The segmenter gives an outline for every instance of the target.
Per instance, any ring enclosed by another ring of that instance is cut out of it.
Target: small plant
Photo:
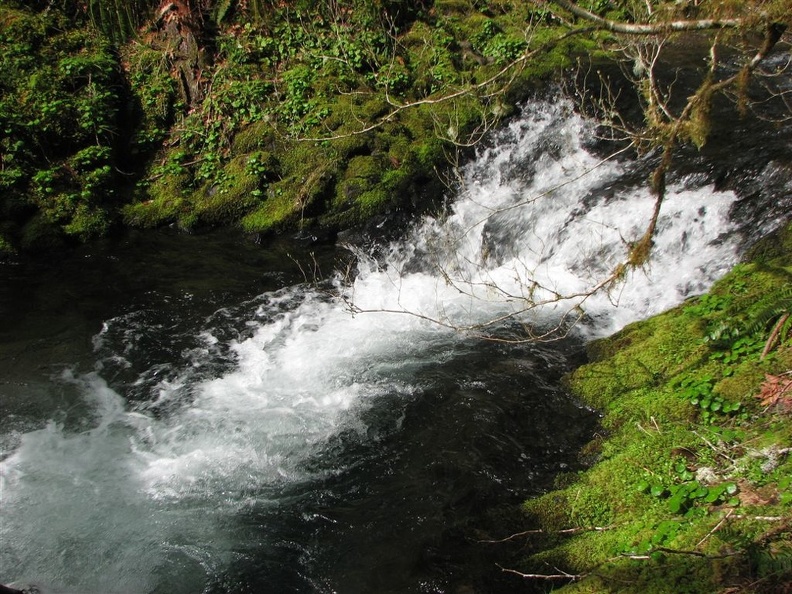
[[[701,296],[695,299],[695,301],[685,306],[683,311],[687,314],[697,317],[705,317],[724,310],[730,305],[733,300],[732,295],[722,295],[709,293]]]
[[[701,420],[708,424],[714,423],[719,417],[736,414],[743,410],[743,405],[739,402],[734,402],[727,400],[713,391],[713,380],[711,376],[687,377],[679,383],[679,395],[690,402],[690,404],[698,408]]]
[[[694,479],[694,475],[687,467],[684,462],[677,462],[674,467],[679,482],[668,486],[661,483],[650,483],[644,480],[638,486],[639,491],[646,493],[656,498],[667,500],[668,510],[674,514],[686,514],[698,504],[738,506],[740,502],[737,496],[738,488],[735,482],[725,482],[721,484],[709,486],[703,485]]]
[[[720,360],[727,368],[725,375],[730,374],[730,367],[734,364],[745,358],[760,354],[761,353],[764,342],[761,338],[755,335],[739,337],[722,349],[711,355],[711,359]]]
[[[679,534],[687,522],[683,520],[675,520],[664,520],[655,526],[650,537],[642,540],[636,545],[631,545],[624,548],[623,553],[630,555],[644,555],[648,554],[657,560],[658,552],[652,553],[653,549],[669,545]]]
[[[780,495],[779,502],[783,505],[789,505],[792,501],[792,476],[785,476],[779,480],[778,485],[778,490]]]

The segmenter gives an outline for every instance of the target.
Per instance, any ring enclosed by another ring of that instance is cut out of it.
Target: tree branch
[[[577,16],[594,23],[599,27],[613,32],[634,35],[649,35],[673,32],[709,30],[725,28],[737,28],[745,24],[744,19],[707,19],[670,21],[650,24],[635,24],[609,20],[599,16],[587,10],[568,0],[551,0],[556,4],[571,12]]]
[[[513,574],[526,579],[558,580],[567,580],[576,581],[585,578],[589,574],[570,574],[557,569],[561,573],[555,574],[529,574],[510,569],[497,565],[503,572]]]
[[[591,32],[592,28],[571,30],[558,37],[543,44],[539,47],[524,53],[519,57],[505,65],[502,69],[487,79],[479,83],[459,89],[453,92],[433,98],[429,97],[402,104],[392,103],[393,109],[374,122],[360,129],[328,136],[312,137],[298,137],[297,141],[308,142],[318,142],[331,141],[365,134],[380,127],[394,119],[397,115],[403,111],[421,106],[444,103],[458,98],[476,93],[505,78],[515,68],[528,62],[534,57],[550,50],[558,44],[571,37]],[[490,97],[498,93],[489,93]]]
[[[495,540],[479,540],[480,543],[493,544],[497,544],[507,542],[523,536],[535,534],[564,535],[572,535],[587,532],[599,532],[611,530],[616,526],[594,526],[592,527],[576,527],[552,531],[541,529],[534,529],[516,533],[504,538]]]

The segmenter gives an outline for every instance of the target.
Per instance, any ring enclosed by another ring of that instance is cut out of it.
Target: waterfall
[[[499,136],[496,143],[463,171],[462,191],[445,217],[427,219],[405,240],[392,248],[386,262],[366,261],[346,298],[360,309],[398,311],[443,323],[458,329],[482,329],[509,315],[524,324],[553,325],[583,304],[588,323],[577,329],[589,336],[609,334],[632,321],[663,311],[690,295],[702,292],[736,262],[738,239],[728,213],[737,197],[731,192],[716,192],[712,186],[696,186],[693,179],[681,179],[669,187],[659,220],[650,262],[607,290],[588,295],[628,259],[629,245],[644,235],[656,200],[647,187],[648,170],[638,163],[595,155],[584,146],[593,126],[572,113],[568,103],[532,105]]]
[[[562,102],[532,104],[462,171],[459,192],[444,214],[426,218],[376,258],[359,252],[353,278],[337,275],[322,282],[285,287],[219,311],[189,330],[191,345],[171,360],[153,362],[123,387],[111,387],[111,370],[129,368],[143,336],[151,343],[175,340],[167,327],[152,327],[138,311],[108,319],[94,340],[96,369],[88,373],[69,371],[53,379],[69,404],[67,411],[50,412],[38,427],[13,431],[4,436],[5,457],[0,464],[0,580],[38,584],[47,592],[116,593],[221,591],[220,576],[242,556],[238,544],[242,534],[277,549],[300,550],[288,559],[301,558],[300,543],[285,543],[274,528],[243,519],[280,513],[294,503],[293,486],[327,481],[359,463],[347,455],[332,463],[313,463],[337,448],[341,434],[362,445],[400,431],[405,404],[417,401],[426,388],[425,371],[477,350],[475,337],[501,332],[518,339],[522,328],[551,328],[562,320],[581,317],[575,331],[584,338],[608,334],[630,322],[661,311],[705,290],[737,261],[740,237],[728,215],[737,197],[686,177],[672,182],[664,203],[650,262],[607,290],[586,295],[626,259],[630,242],[642,236],[655,202],[645,183],[645,165],[616,154],[610,158],[591,148],[592,125]],[[386,400],[395,412],[385,421],[372,421],[367,414]]]

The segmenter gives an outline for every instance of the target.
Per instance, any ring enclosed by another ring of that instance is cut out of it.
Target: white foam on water
[[[426,219],[377,262],[361,256],[357,275],[349,284],[339,280],[332,295],[304,285],[264,296],[258,310],[248,312],[250,333],[227,344],[236,363],[233,369],[210,379],[191,379],[199,360],[166,362],[185,369],[153,388],[148,403],[133,408],[97,374],[63,380],[76,383],[94,417],[88,429],[75,432],[53,422],[22,436],[20,446],[0,464],[0,498],[2,507],[0,576],[85,593],[165,591],[199,592],[207,576],[222,570],[234,550],[234,514],[276,492],[279,486],[311,479],[304,463],[341,427],[355,426],[355,412],[387,394],[409,396],[419,390],[413,370],[451,356],[459,336],[451,327],[474,329],[513,313],[527,324],[550,325],[580,304],[591,321],[582,331],[590,336],[612,332],[633,320],[652,315],[707,287],[736,261],[737,241],[727,215],[735,196],[708,188],[671,187],[664,204],[649,265],[631,272],[614,290],[582,299],[565,298],[592,290],[627,256],[629,243],[643,234],[655,201],[646,188],[621,182],[633,164],[594,156],[583,144],[590,125],[563,103],[533,105],[501,135],[499,142],[463,171],[465,187],[445,216]],[[202,356],[211,357],[219,339],[204,327]],[[129,317],[126,335],[135,337],[144,331]],[[540,308],[527,307],[528,299],[555,300]],[[109,338],[99,336],[97,349]]]
[[[656,200],[645,184],[630,186],[621,181],[635,164],[596,157],[582,143],[591,124],[573,114],[567,104],[540,105],[525,118],[514,122],[496,147],[487,151],[464,171],[464,191],[443,219],[429,218],[402,243],[393,247],[386,263],[368,261],[356,279],[348,299],[363,310],[393,310],[421,316],[453,327],[489,333],[493,322],[509,315],[528,325],[551,326],[581,305],[593,323],[578,329],[589,337],[611,333],[632,321],[663,311],[690,295],[703,292],[737,261],[738,240],[728,214],[736,196],[730,192],[717,192],[711,187],[686,188],[680,184],[669,187],[659,218],[650,261],[643,268],[629,271],[624,281],[590,295],[629,255],[630,245],[645,234]]]

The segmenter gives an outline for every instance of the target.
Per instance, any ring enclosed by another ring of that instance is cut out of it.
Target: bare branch
[[[632,35],[652,35],[673,32],[696,31],[742,27],[745,23],[745,19],[710,19],[670,21],[651,24],[634,24],[608,20],[589,11],[568,0],[551,0],[556,4],[571,12],[577,16],[595,24],[600,28],[614,32]]]
[[[532,574],[520,572],[512,569],[505,568],[498,564],[498,566],[503,572],[513,574],[526,579],[557,580],[568,580],[575,581],[580,580],[588,576],[590,574],[572,574],[564,572],[555,568],[555,569],[561,573],[555,574]]]
[[[603,527],[595,526],[593,527],[577,527],[553,531],[549,531],[542,529],[536,529],[520,532],[498,540],[479,540],[480,543],[495,544],[506,542],[525,536],[535,534],[569,535],[579,534],[585,532],[598,532],[611,530],[615,528],[615,526],[605,526]]]

